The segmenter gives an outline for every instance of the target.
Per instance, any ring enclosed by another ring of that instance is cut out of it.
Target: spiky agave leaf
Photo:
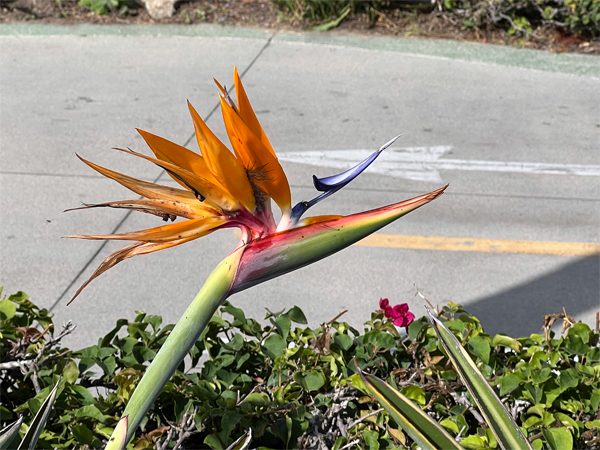
[[[19,430],[23,421],[23,416],[20,416],[17,420],[0,431],[0,449],[8,449],[10,445],[19,434]]]
[[[449,450],[464,450],[462,446],[451,437],[445,429],[432,419],[416,404],[384,381],[370,374],[364,372],[357,367],[360,376],[367,389],[402,429],[424,450],[436,450],[440,449]]]
[[[512,419],[500,400],[468,354],[454,335],[442,322],[433,315],[430,309],[426,306],[429,319],[448,356],[463,382],[468,389],[501,447],[505,450],[532,450],[531,446],[516,423]]]
[[[61,377],[44,401],[30,425],[28,430],[18,447],[18,450],[35,450],[36,448],[37,442],[46,424],[55,401],[58,389],[62,379]]]
[[[250,427],[244,434],[230,445],[226,450],[246,450],[248,449],[252,439],[252,430]]]

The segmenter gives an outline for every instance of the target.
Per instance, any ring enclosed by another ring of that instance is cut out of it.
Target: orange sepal
[[[128,150],[119,148],[115,149],[152,162],[163,168],[172,175],[174,175],[187,185],[191,190],[205,198],[207,202],[218,208],[230,212],[239,210],[239,201],[231,194],[219,185],[214,184],[202,177],[189,171],[168,162]]]
[[[217,86],[221,92],[223,97],[225,98],[232,107],[236,113],[239,113],[237,107],[231,98],[226,88],[220,84],[217,80],[213,78],[214,81]]]
[[[188,219],[194,219],[220,215],[217,211],[208,205],[204,205],[195,199],[188,201],[156,199],[145,199],[127,200],[86,205],[82,207],[67,209],[65,212],[69,211],[104,207],[133,210],[158,216],[166,220],[170,218],[181,217]]]
[[[201,176],[214,184],[218,184],[218,182],[207,166],[202,156],[184,147],[158,136],[140,129],[137,129],[138,132],[146,142],[157,158],[176,165],[184,169]],[[173,179],[185,187],[185,183],[171,175]]]
[[[246,171],[230,150],[215,136],[188,101],[188,106],[194,122],[198,143],[205,161],[209,169],[222,186],[227,190],[248,210],[253,213],[256,207],[254,198],[254,194],[247,175]]]
[[[193,193],[189,191],[160,185],[133,178],[123,174],[105,168],[89,161],[77,155],[78,158],[90,167],[105,176],[117,182],[128,189],[142,196],[150,199],[193,202],[197,200]]]
[[[297,226],[297,227],[301,227],[305,226],[312,225],[325,221],[338,219],[344,217],[340,215],[319,215],[321,216],[316,216],[305,218],[300,220]]]
[[[260,140],[263,144],[270,152],[274,157],[276,155],[265,133],[260,124],[250,103],[242,83],[236,67],[234,69],[234,78],[235,88],[238,105],[239,113],[243,121],[248,127]]]
[[[70,235],[65,237],[70,238],[74,238],[96,240],[125,240],[160,243],[174,241],[182,239],[195,239],[208,234],[225,223],[226,219],[218,216],[198,219],[192,219],[161,226],[149,229],[125,233],[108,235]]]
[[[289,213],[291,204],[291,195],[288,180],[278,160],[264,145],[261,141],[248,127],[240,117],[222,97],[221,104],[225,126],[235,153],[245,166],[256,185],[277,203],[284,213]]]
[[[164,243],[138,242],[134,243],[115,252],[108,256],[99,266],[85,283],[79,288],[75,294],[67,304],[68,305],[75,300],[86,286],[93,280],[123,260],[139,255],[146,254],[179,245],[193,239],[189,238],[176,241]]]

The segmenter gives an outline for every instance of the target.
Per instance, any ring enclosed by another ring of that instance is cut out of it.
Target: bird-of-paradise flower
[[[125,240],[134,242],[110,255],[76,293],[73,299],[95,278],[125,259],[180,245],[220,229],[236,227],[241,230],[241,238],[237,246],[209,277],[199,293],[173,330],[137,387],[124,412],[128,418],[127,441],[131,438],[144,415],[196,340],[220,304],[230,295],[328,256],[352,244],[398,218],[440,196],[446,187],[415,198],[374,210],[348,216],[331,215],[303,218],[303,214],[312,206],[341,189],[368,167],[384,149],[390,146],[397,138],[391,140],[358,165],[340,174],[320,179],[313,176],[315,188],[321,193],[311,200],[303,201],[292,207],[290,188],[285,174],[268,139],[251,106],[238,74],[234,69],[234,78],[237,103],[233,101],[226,89],[217,82],[221,95],[221,107],[226,131],[233,149],[233,153],[215,136],[192,106],[188,103],[198,142],[200,154],[145,131],[138,130],[154,154],[147,156],[128,149],[116,149],[155,164],[164,169],[181,187],[176,188],[150,183],[115,172],[81,158],[87,165],[103,175],[114,180],[144,198],[89,205],[77,209],[104,207],[129,209],[155,215],[170,223],[145,230],[109,235],[71,235],[75,238]],[[271,200],[281,209],[281,219],[277,225],[271,209]]]

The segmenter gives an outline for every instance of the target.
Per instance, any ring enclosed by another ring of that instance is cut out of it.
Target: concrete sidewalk
[[[134,309],[162,315],[167,323],[176,322],[214,266],[235,246],[236,238],[226,230],[176,248],[126,261],[95,280],[69,308],[66,302],[104,258],[124,244],[63,240],[61,235],[121,232],[160,225],[155,218],[104,210],[61,212],[88,203],[133,198],[126,190],[94,173],[76,158],[75,152],[101,165],[142,179],[171,183],[156,167],[109,150],[116,145],[146,152],[136,126],[187,146],[194,130],[185,105],[188,98],[226,143],[213,77],[230,85],[233,66],[244,72],[245,88],[276,151],[280,154],[375,148],[403,131],[400,147],[445,147],[444,160],[468,161],[457,169],[437,169],[439,179],[452,185],[442,198],[381,231],[388,234],[577,243],[600,243],[600,176],[575,174],[574,166],[593,169],[600,166],[600,59],[592,56],[561,54],[447,41],[392,38],[365,38],[307,34],[273,34],[255,30],[209,26],[80,26],[0,25],[0,181],[1,229],[0,282],[8,293],[24,289],[38,305],[53,309],[58,323],[71,319],[80,327],[75,335],[79,345],[93,344],[121,317],[133,317]],[[381,297],[410,304],[417,315],[423,311],[415,295],[414,283],[435,303],[460,302],[480,317],[489,331],[521,334],[539,331],[542,314],[566,311],[591,324],[600,289],[598,256],[561,256],[541,254],[448,251],[355,246],[322,262],[236,295],[231,300],[253,317],[262,318],[265,306],[274,311],[299,304],[313,325],[333,318],[340,310],[350,309],[345,318],[356,326],[368,319]],[[314,209],[314,214],[349,214],[397,201],[440,187],[438,181],[377,174],[372,170]],[[310,176],[332,174],[336,169],[295,162],[281,155],[296,202],[314,195]],[[556,171],[513,171],[465,169],[472,162],[522,163],[521,167],[555,167]]]

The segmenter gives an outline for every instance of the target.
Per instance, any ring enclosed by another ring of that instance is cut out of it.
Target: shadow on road
[[[508,290],[486,298],[481,299],[467,305],[466,309],[480,319],[487,333],[491,335],[501,331],[511,336],[524,336],[534,333],[541,333],[542,317],[547,314],[560,313],[564,305],[567,313],[575,317],[587,311],[599,309],[600,277],[600,259],[597,255],[580,259],[564,266],[558,270]],[[587,324],[594,328],[595,323],[590,322]]]

